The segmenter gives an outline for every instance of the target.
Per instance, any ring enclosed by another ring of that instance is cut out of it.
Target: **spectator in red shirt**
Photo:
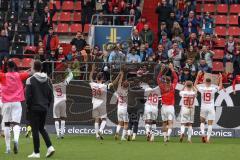
[[[144,26],[144,25],[147,21],[145,17],[141,17],[139,21],[136,26],[136,29],[140,32],[143,30]]]
[[[57,35],[55,35],[52,27],[50,27],[49,30],[49,34],[48,34],[44,37],[43,44],[44,45],[47,52],[47,55],[48,57],[51,51],[56,51],[58,49],[59,45],[59,39]]]

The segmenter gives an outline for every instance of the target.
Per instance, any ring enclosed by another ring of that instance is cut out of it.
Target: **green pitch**
[[[138,137],[137,141],[131,142],[127,142],[115,141],[112,136],[107,136],[104,141],[96,141],[94,136],[67,136],[62,140],[57,140],[54,135],[51,137],[56,151],[55,155],[48,159],[57,160],[159,160],[215,160],[236,160],[240,159],[239,153],[240,149],[240,139],[232,138],[212,138],[212,144],[204,144],[200,143],[200,138],[197,137],[193,138],[193,144],[189,144],[185,142],[180,144],[178,141],[178,138],[172,138],[170,143],[164,145],[162,141],[162,137],[156,137],[156,142],[152,143],[146,142],[144,137]],[[20,147],[19,154],[15,155],[12,152],[9,156],[4,153],[5,150],[4,139],[0,137],[0,160],[22,160],[27,159],[28,154],[32,153],[32,139],[27,139],[21,136],[20,143]],[[41,159],[45,159],[46,150],[45,145],[41,140]]]

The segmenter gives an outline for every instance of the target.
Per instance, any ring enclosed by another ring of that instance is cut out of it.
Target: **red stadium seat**
[[[80,24],[72,24],[70,27],[70,32],[73,33],[77,33],[79,30],[81,33],[82,29],[82,25]]]
[[[227,16],[223,15],[219,15],[217,16],[216,16],[215,20],[215,24],[218,24],[223,25],[227,24]]]
[[[216,0],[201,0],[204,1],[206,4],[206,2],[211,3],[216,2]]]
[[[36,53],[36,49],[38,49],[34,46],[26,46],[25,49],[25,54],[26,52],[35,54]]]
[[[230,15],[229,18],[229,24],[232,25],[238,25],[238,16],[236,15]]]
[[[215,12],[215,5],[213,4],[204,4],[203,7],[203,11],[206,12]]]
[[[228,5],[226,4],[220,4],[218,5],[217,6],[217,11],[216,9],[217,13],[223,13],[227,14],[228,10]]]
[[[219,36],[226,36],[226,27],[221,26],[217,26],[215,29],[215,33]]]
[[[66,22],[70,22],[71,20],[71,13],[69,12],[62,12],[59,17],[59,21]]]
[[[74,10],[77,11],[81,11],[82,10],[81,5],[81,1],[77,1],[74,5]]]
[[[221,48],[225,47],[225,39],[223,38],[219,38],[216,40],[217,46],[217,47],[221,47]]]
[[[60,23],[62,24],[58,24],[57,27],[57,33],[68,33],[69,31],[69,25],[64,23]]]
[[[58,21],[59,13],[55,13],[55,14],[52,19],[53,22],[57,22]]]
[[[224,67],[222,62],[213,62],[212,66],[213,64],[213,67],[212,71],[214,72],[215,71],[219,72],[217,71],[222,72],[224,71]]]
[[[74,5],[73,1],[64,1],[62,6],[62,10],[65,11],[72,11],[74,9]]]
[[[240,4],[234,4],[230,5],[230,13],[237,14],[240,12]]]
[[[240,28],[238,27],[229,27],[228,31],[228,35],[237,36],[239,36],[240,30]]]
[[[22,65],[22,63],[20,59],[18,58],[11,58],[12,61],[19,67],[23,66]]]
[[[80,22],[81,20],[81,13],[79,12],[74,12],[73,15],[73,21],[76,22]]]
[[[60,2],[60,1],[55,1],[56,3],[56,7],[58,11],[61,7]],[[49,9],[52,10],[53,8],[53,4],[51,2],[49,5]]]
[[[196,7],[196,11],[197,13],[201,13],[201,4],[197,4]]]
[[[86,24],[84,27],[84,33],[88,33],[90,28],[90,24]]]
[[[30,68],[33,62],[33,59],[31,58],[24,58],[22,61],[22,67],[25,68]]]
[[[224,55],[224,50],[217,49],[212,51],[215,53],[213,57],[213,59],[223,59]]]

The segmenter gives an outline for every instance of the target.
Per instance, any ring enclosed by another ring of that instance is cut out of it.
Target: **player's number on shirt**
[[[158,101],[158,94],[153,94],[151,93],[148,97],[148,101],[153,104],[156,104]]]
[[[192,106],[194,103],[194,99],[196,98],[192,97],[184,97],[183,104],[186,106]]]
[[[204,92],[204,97],[203,97],[205,102],[207,102],[211,101],[211,93],[206,92],[205,94]]]
[[[58,97],[62,96],[63,92],[62,94],[62,89],[60,88],[56,88],[55,90],[57,94]]]
[[[97,88],[98,89],[94,88],[93,87],[92,93],[94,97],[101,96],[102,92],[101,94],[101,89]]]

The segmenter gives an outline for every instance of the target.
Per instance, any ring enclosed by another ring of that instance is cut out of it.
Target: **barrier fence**
[[[67,87],[67,124],[66,129],[68,134],[93,134],[94,132],[93,127],[94,121],[92,117],[92,95],[88,77],[92,63],[81,63],[87,68],[80,73],[84,75],[82,80],[74,79]],[[239,95],[240,85],[236,85],[236,90],[237,92],[234,96],[231,84],[225,84],[226,91],[221,90],[220,92],[216,94],[215,100],[216,110],[216,120],[213,128],[215,136],[226,137],[240,137],[240,100],[239,102],[240,94]],[[137,86],[135,86],[129,91],[128,108],[129,113],[139,114],[142,117],[144,110],[144,90]],[[115,131],[115,126],[117,123],[117,99],[114,94],[115,90],[108,90],[107,97],[107,109],[108,117],[106,134],[113,134]],[[135,64],[119,63],[120,67],[124,64],[127,66],[127,70],[130,70],[132,65],[137,70],[139,70],[138,66],[142,66],[150,65],[148,66],[154,69],[145,76],[141,77],[136,76],[136,72],[133,77],[132,75],[126,75],[126,78],[131,79],[136,79],[142,81],[146,79],[154,79],[159,69],[156,63]],[[176,118],[174,122],[174,135],[178,135],[179,131],[178,127],[180,126],[179,117],[181,100],[179,93],[183,85],[179,83],[176,88],[175,101],[176,99],[175,108],[175,116]],[[197,105],[195,108],[195,118],[193,126],[195,127],[199,127],[200,123],[200,104],[201,106],[200,94],[198,94],[197,101]],[[52,107],[50,108],[47,120],[48,128],[50,132],[54,132]],[[61,70],[56,71],[55,64],[53,64],[58,62],[44,62],[52,64],[53,73],[57,75],[51,75],[53,79],[60,74],[66,75],[65,68]],[[115,64],[107,64],[109,67],[109,72],[112,81],[118,73],[120,68],[117,69],[111,66]],[[139,134],[144,134],[144,128],[143,130],[144,123],[142,118],[140,118],[140,125]],[[162,123],[160,112],[161,108],[161,104],[159,104],[159,114],[157,124],[158,127],[161,127]],[[25,106],[23,102],[23,115],[22,122],[23,124],[27,123],[25,116]],[[196,128],[194,128],[194,135],[198,135],[200,131]],[[158,128],[159,135],[161,135],[161,130]],[[64,65],[71,67],[69,63]]]

